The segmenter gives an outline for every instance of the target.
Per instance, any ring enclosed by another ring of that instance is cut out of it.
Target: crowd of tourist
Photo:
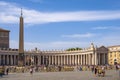
[[[109,65],[97,65],[99,66],[91,65],[81,65],[73,66],[67,65],[63,66],[51,65],[44,66],[46,65],[41,65],[39,66],[26,66],[22,67],[12,66],[0,66],[0,77],[2,77],[4,75],[8,75],[8,73],[13,73],[18,72],[16,73],[20,72],[25,73],[26,72],[30,72],[30,74],[33,74],[33,72],[56,72],[60,71],[58,72],[63,71],[90,71],[96,75],[94,76],[102,76],[100,75],[105,76],[105,70],[114,70],[112,69],[117,70],[119,70],[120,69],[120,65],[113,65],[115,66],[111,65],[113,66]]]

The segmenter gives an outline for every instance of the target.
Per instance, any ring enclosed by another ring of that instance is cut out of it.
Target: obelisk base
[[[19,67],[23,67],[24,65],[24,53],[19,53],[18,61],[18,65]]]

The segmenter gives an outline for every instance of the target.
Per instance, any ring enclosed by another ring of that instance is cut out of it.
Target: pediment
[[[104,47],[106,46],[102,46],[98,48],[97,47],[97,52],[102,53],[107,53],[108,52],[108,48]]]

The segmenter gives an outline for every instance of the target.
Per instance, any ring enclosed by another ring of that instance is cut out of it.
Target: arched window
[[[117,59],[114,59],[114,65],[118,64],[117,63]]]

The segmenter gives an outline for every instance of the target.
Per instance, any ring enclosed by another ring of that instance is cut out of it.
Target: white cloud
[[[88,38],[93,37],[97,34],[89,33],[85,33],[87,34],[78,34],[66,35],[62,35],[62,37],[73,38]]]
[[[43,3],[43,0],[27,0],[35,3]]]
[[[93,42],[98,45],[113,46],[116,45],[120,45],[120,39],[119,35],[109,35],[101,37]]]
[[[100,27],[94,27],[91,29],[96,30],[104,30],[108,29],[113,30],[120,30],[120,26],[100,26],[102,27],[98,26]]]
[[[61,22],[76,21],[90,21],[105,20],[109,20],[120,19],[120,10],[108,11],[82,11],[66,12],[43,12],[31,9],[23,8],[23,11],[25,23],[32,24],[41,24],[46,23],[57,22]],[[1,2],[0,0],[0,23],[15,23],[19,22],[20,11],[20,7],[18,5],[11,3]]]
[[[10,48],[17,48],[18,50],[18,41],[12,40],[10,40]]]
[[[91,29],[95,30],[99,30],[102,29],[100,30],[109,29],[109,27],[108,27],[95,27]]]
[[[77,40],[72,41],[68,40],[69,41],[59,41],[45,42],[26,42],[25,40],[24,46],[26,47],[24,47],[26,50],[33,49],[36,47],[39,49],[44,50],[60,49],[65,49],[73,47],[78,47],[85,48],[90,47],[90,44],[93,43],[94,43],[95,47],[96,45],[99,46],[103,46],[101,45],[108,46],[119,45],[120,43],[120,39],[119,35],[105,35],[107,36],[102,36],[96,39],[90,39],[75,41]],[[10,47],[13,48],[18,48],[18,41],[12,40],[10,42]]]
[[[39,49],[45,50],[58,49],[66,49],[72,47],[84,47],[89,46],[90,43],[86,42],[83,42],[79,41],[81,42],[75,41],[56,41],[52,42],[49,42],[41,43],[29,42],[25,42],[24,45],[26,47],[24,47],[26,50],[33,49],[36,47]],[[10,42],[10,47],[13,48],[18,48],[18,41],[12,40]]]

